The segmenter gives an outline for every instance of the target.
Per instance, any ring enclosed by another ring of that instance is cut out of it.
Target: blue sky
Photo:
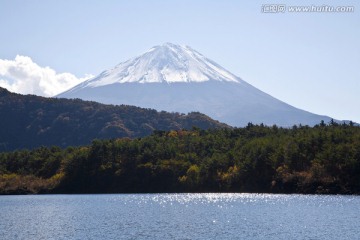
[[[29,64],[28,70],[36,73],[27,73],[27,89],[41,80],[31,80],[32,76],[48,75],[48,82],[40,84],[45,88],[55,87],[54,91],[83,79],[88,74],[97,75],[102,71],[130,58],[140,54],[153,46],[168,42],[188,45],[214,61],[249,83],[273,96],[294,106],[314,113],[327,115],[339,119],[349,119],[360,122],[359,98],[360,86],[360,4],[356,1],[308,1],[304,0],[280,1],[259,0],[247,1],[186,1],[110,1],[50,0],[36,1],[0,0],[0,83],[10,84],[17,75],[9,71],[10,65]],[[264,4],[281,3],[291,6],[323,5],[334,6],[355,6],[353,13],[291,13],[287,11],[283,13],[262,13],[261,9]],[[15,60],[17,55],[29,57]]]

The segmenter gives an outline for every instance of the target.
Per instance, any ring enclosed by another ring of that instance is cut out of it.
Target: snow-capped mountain
[[[206,114],[215,119],[234,126],[243,126],[250,122],[258,124],[262,123],[269,125],[291,126],[295,124],[304,124],[313,125],[318,123],[322,120],[330,122],[330,117],[313,114],[293,107],[257,89],[188,46],[183,46],[167,43],[160,46],[156,46],[139,56],[131,59],[103,72],[99,75],[82,83],[56,97],[77,98],[111,104],[124,104],[175,112],[185,112],[198,111]]]
[[[208,59],[196,51],[187,46],[182,46],[169,43],[166,43],[161,46],[157,46],[152,48],[140,56],[136,57],[120,64],[109,70],[102,72],[99,76],[87,81],[80,87],[97,87],[117,83],[158,83],[199,82],[203,82],[211,80],[234,82],[238,82],[239,78],[229,72],[214,62]]]

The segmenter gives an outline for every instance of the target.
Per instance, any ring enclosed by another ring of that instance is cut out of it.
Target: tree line
[[[248,123],[248,127],[229,129],[213,129],[203,130],[196,128],[188,130],[154,131],[152,135],[137,139],[121,138],[106,140],[94,140],[91,145],[78,147],[68,147],[64,149],[57,147],[41,147],[37,149],[0,153],[0,194],[25,193],[139,193],[168,192],[247,192],[292,193],[345,194],[360,194],[360,127],[349,124],[338,124],[332,121],[328,124],[321,123],[313,127],[305,126],[295,126],[291,128],[270,127]]]
[[[50,146],[54,145],[62,147],[88,145],[94,138],[105,139],[127,137],[136,138],[150,135],[155,129],[166,130],[171,130],[190,129],[195,126],[205,129],[210,128],[221,128],[228,127],[227,125],[214,120],[207,116],[198,112],[192,112],[188,114],[174,113],[125,105],[108,105],[77,99],[66,99],[48,98],[31,95],[24,95],[12,93],[0,87],[0,137],[0,151],[12,151],[18,149],[26,148],[31,149],[42,146]]]

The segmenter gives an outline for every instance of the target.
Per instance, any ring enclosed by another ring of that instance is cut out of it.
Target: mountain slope
[[[39,97],[31,95],[23,95],[11,93],[0,87],[0,123],[2,127],[0,129],[0,151],[8,151],[23,148],[34,148],[42,145],[49,146],[55,145],[63,147],[69,146],[89,144],[94,138],[98,138],[139,137],[151,134],[155,130],[169,130],[190,129],[194,126],[204,129],[213,128],[222,128],[227,126],[204,115],[199,113],[191,113],[187,115],[177,113],[157,112],[155,110],[123,105],[119,106],[107,105],[91,102],[84,101],[77,99],[73,100]]]
[[[86,87],[96,87],[108,85],[116,83],[173,83],[196,82],[216,81],[235,82],[244,82],[214,62],[187,46],[181,46],[169,43],[163,45],[154,47],[149,50],[140,56],[134,58],[119,64],[113,68],[103,72],[97,77],[88,80],[74,88],[74,90]]]
[[[314,125],[323,120],[328,123],[332,118],[325,116],[317,115],[291,106],[257,89],[229,72],[220,66],[189,47],[167,43],[163,45],[154,47],[143,54],[120,64],[109,70],[105,71],[96,77],[88,80],[57,96],[64,98],[79,98],[109,104],[125,104],[168,111],[184,112],[199,111],[217,120],[235,126],[244,126],[249,122],[258,124],[262,123],[269,125],[291,126],[295,124],[301,124]]]

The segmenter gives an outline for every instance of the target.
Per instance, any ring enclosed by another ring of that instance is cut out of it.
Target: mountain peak
[[[262,123],[266,125],[292,126],[296,124],[314,125],[322,120],[330,122],[330,117],[313,114],[289,105],[265,93],[232,74],[211,60],[189,47],[170,43],[166,43],[153,47],[141,55],[122,63],[92,79],[82,83],[58,96],[68,98],[77,98],[109,104],[120,104],[140,106],[146,108],[151,108],[161,111],[181,112],[185,113],[195,111],[202,112],[217,120],[233,126],[242,127],[249,123],[258,124]]]
[[[165,44],[153,47],[141,55],[119,64],[113,68],[103,72],[95,78],[89,80],[81,85],[83,87],[87,86],[92,87],[96,87],[116,83],[160,83],[164,82],[168,83],[185,82],[225,81],[232,82],[238,82],[240,79],[214,62],[188,46],[184,46],[171,43],[163,43]]]

